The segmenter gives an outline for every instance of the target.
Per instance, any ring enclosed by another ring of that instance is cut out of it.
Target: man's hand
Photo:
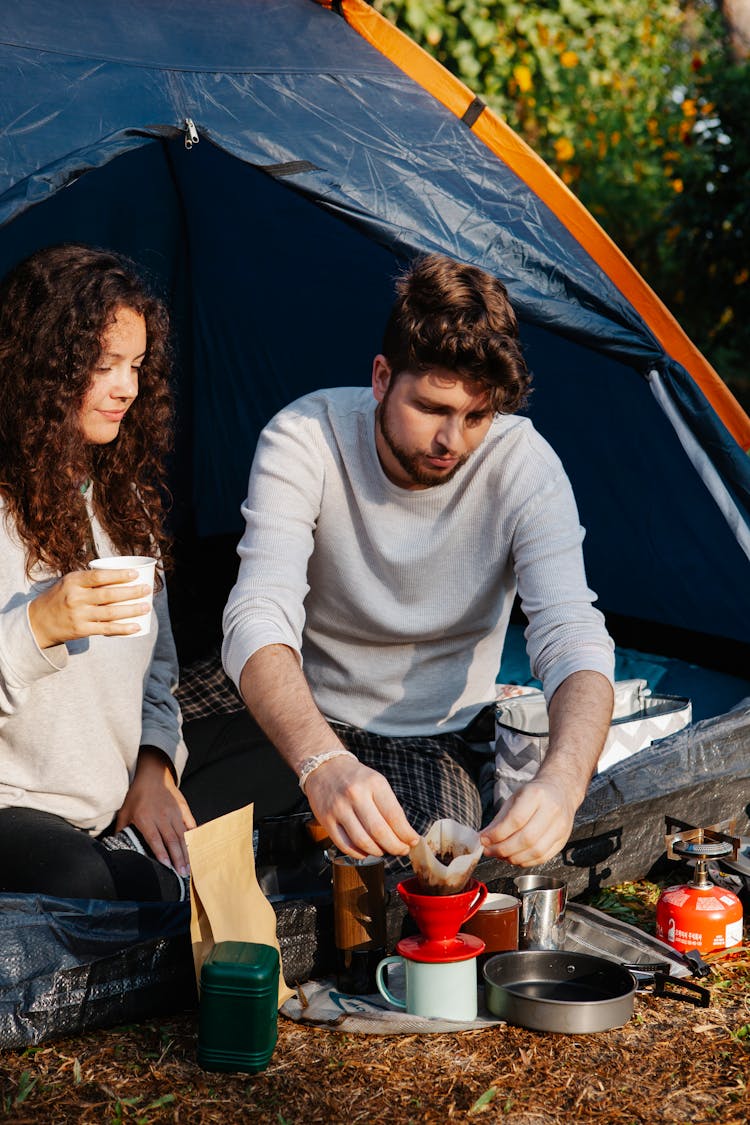
[[[386,779],[379,773],[363,765],[353,756],[341,755],[327,760],[310,774],[305,785],[305,793],[317,820],[340,850],[356,858],[372,855],[405,855],[418,839]],[[241,676],[241,693],[251,713],[297,776],[306,758],[336,748],[345,748],[316,706],[301,669],[298,655],[285,645],[270,645],[257,651],[246,663]]]
[[[312,773],[306,783],[306,794],[316,819],[327,831],[332,841],[341,851],[355,858],[384,855],[406,855],[420,838],[408,822],[401,807],[385,777],[361,763],[354,757],[341,756],[324,763]]]
[[[138,630],[137,626],[128,622],[116,623],[119,619],[140,616],[148,611],[148,603],[121,604],[134,598],[148,597],[151,588],[147,585],[128,586],[124,584],[138,577],[136,570],[123,569],[106,571],[88,570],[70,572],[59,579],[30,602],[28,611],[31,627],[39,647],[43,649],[71,640],[97,635],[127,636]]]
[[[489,826],[480,835],[487,856],[504,859],[515,866],[529,867],[541,864],[558,853],[569,839],[577,806],[563,786],[554,782],[535,779],[525,785],[507,801]]]
[[[181,876],[189,873],[189,860],[184,838],[184,831],[196,827],[196,822],[174,779],[168,758],[162,751],[154,747],[141,746],[135,775],[116,819],[115,827],[116,831],[133,824],[145,839],[156,859],[165,864],[173,866]]]
[[[536,777],[513,794],[480,837],[486,854],[525,867],[536,866],[555,856],[569,839],[577,809],[585,797],[586,790],[607,736],[613,705],[613,690],[608,680],[597,672],[580,670],[566,678],[554,693],[549,706],[549,748]]]

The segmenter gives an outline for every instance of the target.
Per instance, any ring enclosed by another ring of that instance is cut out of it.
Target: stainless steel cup
[[[514,884],[521,902],[519,925],[519,950],[560,949],[564,947],[565,931],[565,913],[567,890],[565,882],[556,878],[539,875],[525,875],[514,878]]]

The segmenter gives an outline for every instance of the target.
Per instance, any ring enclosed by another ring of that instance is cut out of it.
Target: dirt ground
[[[255,1076],[207,1073],[196,1063],[196,1014],[103,1031],[0,1056],[0,1118],[14,1122],[101,1125],[148,1125],[166,1122],[195,1125],[261,1122],[271,1125],[398,1125],[486,1120],[515,1125],[562,1125],[567,1122],[645,1123],[746,1125],[750,1118],[750,933],[743,947],[731,955],[711,958],[711,1007],[703,1009],[669,998],[637,994],[633,1018],[622,1028],[590,1035],[555,1035],[506,1026],[458,1034],[382,1037],[308,1028],[280,1018],[278,1044],[267,1070]]]

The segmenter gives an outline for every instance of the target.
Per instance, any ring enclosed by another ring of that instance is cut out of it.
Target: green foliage
[[[23,1103],[31,1094],[39,1080],[39,1076],[33,1077],[29,1071],[23,1071],[20,1077],[16,1096],[13,1102],[13,1106],[17,1107]]]
[[[496,1096],[498,1091],[496,1085],[490,1085],[473,1104],[469,1110],[469,1114],[473,1114],[478,1112],[490,1104]]]
[[[696,342],[730,379],[750,345],[750,317],[744,316],[744,342],[737,333],[744,285],[739,246],[748,227],[748,110],[750,106],[750,67],[728,73],[722,31],[714,6],[705,0],[484,0],[373,0],[373,6],[428,50],[503,117],[561,176],[691,331]],[[702,301],[709,279],[694,266],[708,256],[717,268],[709,283],[717,288],[709,310]]]
[[[659,271],[677,316],[690,326],[690,333],[722,373],[731,373],[735,393],[750,408],[750,378],[746,361],[750,346],[750,258],[748,254],[748,235],[750,231],[750,135],[747,124],[750,119],[750,64],[706,71],[699,86],[699,105],[703,108],[689,135],[693,148],[691,159],[683,162],[682,174],[684,190],[672,200],[667,212]]]
[[[585,901],[590,905],[620,920],[650,933],[655,933],[655,908],[661,889],[658,885],[644,880],[637,884],[626,882],[610,887],[605,887],[592,894],[585,896]]]

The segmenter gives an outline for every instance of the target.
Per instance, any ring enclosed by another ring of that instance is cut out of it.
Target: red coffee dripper
[[[421,892],[419,878],[413,877],[398,884],[397,889],[420,933],[419,937],[403,939],[399,944],[399,951],[417,960],[453,960],[469,956],[475,956],[484,949],[484,943],[471,935],[459,933],[461,925],[475,914],[487,896],[487,886],[475,879],[471,879],[464,891],[447,895],[429,895]]]

